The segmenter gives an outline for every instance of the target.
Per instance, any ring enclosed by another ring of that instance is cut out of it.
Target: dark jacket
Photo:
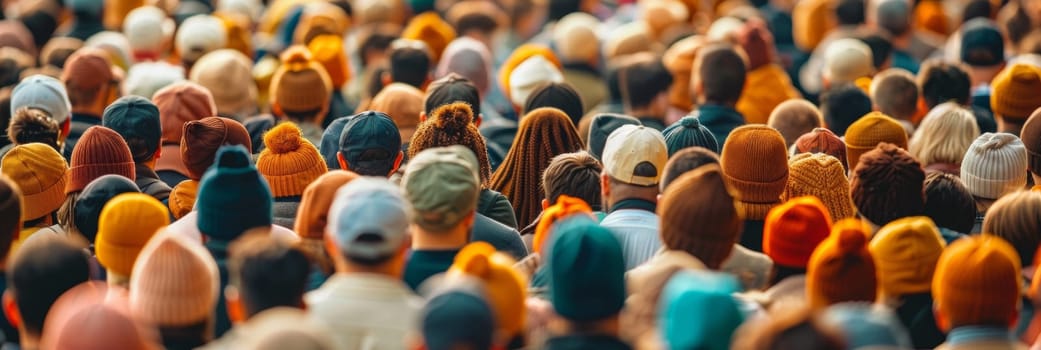
[[[633,349],[628,345],[616,337],[605,335],[568,335],[549,339],[546,343],[544,349],[549,350],[626,350]]]
[[[901,299],[902,304],[896,307],[895,311],[902,324],[904,325],[911,337],[915,349],[931,349],[936,347],[943,343],[946,339],[946,334],[938,329],[933,311],[933,301],[931,293],[923,293],[906,295]]]
[[[745,124],[745,120],[742,114],[732,107],[713,104],[706,104],[701,106],[689,115],[699,118],[702,125],[709,129],[717,141],[719,145],[723,145],[732,130]]]
[[[171,187],[161,180],[154,170],[146,166],[139,164],[135,164],[135,170],[136,174],[135,179],[135,183],[141,191],[143,193],[151,196],[161,201],[166,201],[170,195]]]
[[[171,187],[175,187],[182,182],[191,179],[185,175],[175,171],[169,170],[160,170],[156,172],[160,180],[164,182],[167,186]]]
[[[77,14],[75,19],[69,31],[66,36],[75,38],[84,41],[88,40],[92,36],[105,30],[101,19],[94,16],[83,14]]]
[[[102,124],[102,119],[101,117],[77,113],[73,113],[68,137],[66,139],[63,154],[67,161],[71,163],[71,156],[74,148],[80,138],[87,129],[93,126],[97,126]]]
[[[229,283],[228,260],[228,248],[230,242],[219,241],[215,240],[210,240],[204,243],[205,248],[210,252],[217,264],[220,276],[220,286],[218,296],[218,301],[215,311],[215,328],[214,337],[215,339],[220,337],[231,328],[231,324],[230,319],[227,313],[226,300],[223,292]]]
[[[745,220],[740,238],[739,244],[750,250],[757,252],[763,252],[762,246],[764,226],[765,222],[762,220]]]
[[[474,226],[472,230],[471,241],[481,241],[491,244],[498,251],[507,253],[515,259],[520,260],[527,256],[528,252],[518,231],[493,220],[485,215],[477,214],[475,218]]]
[[[509,122],[504,122],[500,125],[486,125],[482,124],[480,131],[481,135],[485,138],[488,156],[493,173],[503,161],[511,148],[515,137],[518,131],[518,126]]]
[[[515,230],[518,229],[514,210],[508,198],[499,192],[489,189],[483,189],[480,193],[477,208],[477,213],[487,217],[497,222],[507,226]]]
[[[986,94],[980,94],[972,96],[971,109],[976,120],[981,133],[992,132],[997,132],[997,124],[990,106],[990,93]]]

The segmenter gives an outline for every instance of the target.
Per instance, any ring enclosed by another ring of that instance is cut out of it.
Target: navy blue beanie
[[[214,164],[206,172],[200,181],[196,203],[196,210],[198,214],[197,226],[201,233],[214,240],[221,241],[232,241],[249,229],[271,226],[273,220],[272,203],[272,196],[269,186],[251,162],[250,153],[241,145],[221,147],[216,154]]]

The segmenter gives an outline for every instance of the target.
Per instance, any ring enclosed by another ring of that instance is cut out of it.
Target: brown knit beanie
[[[1019,191],[1004,196],[996,201],[987,212],[982,227],[982,232],[996,235],[1011,243],[1016,250],[1021,260],[1023,266],[1032,266],[1035,260],[1035,255],[1038,246],[1041,246],[1041,192],[1033,191]]]
[[[821,153],[801,153],[793,157],[789,163],[789,181],[783,197],[786,200],[803,196],[812,196],[820,199],[829,212],[833,221],[854,217],[855,211],[851,200],[849,183],[846,176],[846,171],[839,160],[829,155]]]
[[[183,127],[183,134],[180,144],[180,149],[182,160],[188,171],[189,177],[194,180],[199,180],[207,169],[213,164],[217,149],[225,145],[242,145],[251,150],[252,144],[248,131],[239,123],[231,119],[219,117],[209,117],[201,120],[186,122]]]
[[[486,144],[477,127],[473,122],[474,114],[469,104],[462,102],[456,102],[439,107],[432,112],[425,121],[421,123],[413,136],[409,146],[409,159],[414,158],[417,154],[426,149],[438,147],[445,147],[453,145],[462,145],[474,152],[477,157],[480,167],[479,172],[481,183],[486,186],[491,176],[490,165],[488,158]],[[537,177],[541,175],[530,175]]]
[[[308,185],[320,176],[328,171],[326,164],[316,147],[303,137],[300,129],[291,122],[284,122],[274,127],[264,135],[265,149],[261,152],[257,161],[257,168],[260,173],[267,181],[275,198],[282,197],[301,196]]]
[[[64,191],[66,187],[68,168],[65,161],[59,153],[48,145],[37,143],[14,146],[0,162],[0,172],[19,188],[22,201],[21,219],[23,222],[37,219],[52,213],[60,208],[66,197]]]
[[[851,182],[851,196],[859,214],[876,225],[883,226],[894,220],[904,217],[921,215],[924,209],[924,186],[925,174],[919,163],[906,151],[892,144],[882,143],[875,149],[864,154],[857,167],[852,171]]]
[[[200,323],[211,318],[217,304],[220,285],[218,267],[210,253],[201,245],[178,233],[164,230],[156,234],[145,246],[140,253],[134,266],[130,282],[130,308],[133,315],[137,318],[159,327],[170,327],[187,326]]]
[[[301,238],[321,240],[324,236],[328,218],[328,212],[337,191],[342,186],[359,177],[358,175],[352,172],[343,170],[334,170],[320,176],[309,185],[303,193],[295,222],[294,230]]]
[[[783,137],[779,132],[767,126],[754,124],[742,126],[732,131],[726,140],[721,153],[720,161],[723,173],[727,182],[733,190],[739,202],[737,204],[739,211],[746,220],[763,220],[771,208],[779,203],[788,181],[789,174],[787,153]]]
[[[313,119],[304,120],[310,122],[320,121],[326,114],[329,107],[332,91],[332,83],[326,71],[319,63],[315,62],[307,48],[302,46],[294,46],[286,50],[281,56],[281,64],[272,78],[270,88],[270,93],[273,111],[279,115],[302,113],[313,113]]]
[[[683,174],[668,187],[662,195],[656,212],[660,218],[660,237],[666,249],[684,251],[699,259],[710,269],[718,269],[729,256],[741,232],[743,222],[734,204],[735,200],[729,191],[719,166],[715,164],[709,164]]]
[[[846,147],[844,141],[837,136],[831,131],[825,128],[815,128],[810,132],[799,137],[795,143],[795,153],[825,153],[839,160],[845,169],[849,169],[847,162]]]
[[[521,120],[514,144],[498,169],[493,175],[489,183],[489,188],[497,191],[509,198],[514,209],[519,227],[524,227],[532,223],[542,210],[541,204],[544,194],[541,187],[541,176],[554,157],[560,154],[575,152],[582,149],[581,141],[569,117],[561,110],[549,107],[536,109],[527,113]]]
[[[93,126],[86,130],[77,143],[72,152],[69,173],[69,178],[65,190],[66,194],[78,192],[95,179],[104,175],[113,174],[123,176],[133,181],[136,179],[135,164],[129,147],[121,136],[113,130],[100,126]]]
[[[806,283],[806,290],[808,302],[813,309],[822,309],[837,303],[848,302],[874,302],[877,295],[877,274],[874,259],[867,245],[871,229],[867,223],[858,219],[846,219],[835,224],[829,237],[818,246],[811,257],[807,268]]]
[[[1021,141],[1023,142],[1028,154],[1028,168],[1033,174],[1041,176],[1041,108],[1039,108],[1032,113],[1025,123],[1020,133]]]
[[[882,142],[893,144],[906,150],[908,143],[907,132],[899,122],[892,118],[879,112],[871,112],[850,125],[846,132],[845,137],[847,161],[850,169],[856,169],[859,158],[865,153],[872,150]]]

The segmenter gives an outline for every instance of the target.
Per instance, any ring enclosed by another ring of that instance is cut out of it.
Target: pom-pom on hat
[[[291,113],[306,113],[315,119],[325,115],[328,109],[332,91],[332,81],[323,67],[314,60],[307,48],[300,46],[294,46],[286,50],[281,56],[281,63],[271,80],[270,91],[272,106],[275,113],[281,115]]]
[[[275,198],[301,195],[309,184],[328,171],[324,160],[319,153],[317,148],[302,136],[300,129],[291,122],[284,122],[274,127],[264,135],[265,149],[260,153],[257,163],[257,168],[267,181]]]

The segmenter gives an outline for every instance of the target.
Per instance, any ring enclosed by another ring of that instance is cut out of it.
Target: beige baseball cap
[[[659,131],[644,126],[624,125],[611,133],[607,140],[603,154],[604,169],[612,178],[629,184],[641,186],[653,186],[657,185],[668,160],[668,150],[663,136]]]

